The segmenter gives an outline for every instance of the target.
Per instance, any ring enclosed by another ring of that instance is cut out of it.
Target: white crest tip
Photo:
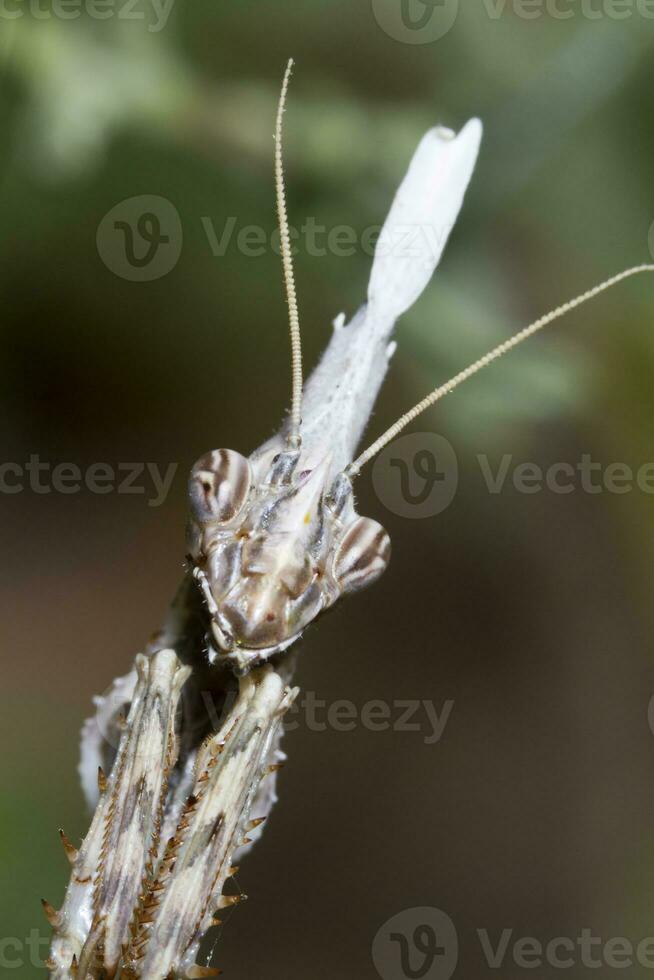
[[[439,262],[451,231],[456,221],[477,160],[483,129],[480,119],[472,118],[456,135],[442,126],[431,128],[420,141],[398,190],[377,242],[368,291],[369,307],[374,315],[391,324],[416,301],[428,283]]]

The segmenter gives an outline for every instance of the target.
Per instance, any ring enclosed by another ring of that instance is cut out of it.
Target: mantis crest
[[[396,321],[416,301],[432,277],[457,218],[476,163],[482,135],[481,123],[473,118],[457,135],[443,127],[430,130],[419,144],[381,232],[374,257],[366,302],[349,323],[340,315],[320,363],[303,386],[299,322],[282,168],[282,121],[291,69],[290,62],[283,83],[276,124],[275,171],[284,274],[289,308],[293,379],[291,411],[280,432],[248,457],[229,449],[212,450],[195,463],[189,480],[188,571],[162,629],[136,659],[134,670],[96,701],[96,715],[84,727],[80,772],[85,795],[96,811],[88,835],[79,849],[61,835],[73,871],[62,910],[43,904],[54,933],[49,964],[52,979],[112,980],[166,980],[215,976],[221,971],[197,962],[201,939],[219,920],[219,911],[243,901],[243,894],[224,891],[237,872],[234,862],[254,843],[275,800],[275,776],[284,758],[279,747],[281,722],[298,691],[291,687],[294,642],[318,615],[342,597],[374,582],[389,564],[390,538],[377,521],[357,514],[352,484],[361,467],[418,415],[464,381],[551,322],[621,280],[654,267],[645,265],[626,270],[534,322],[430,393],[357,457],[357,449],[396,346],[391,338]],[[217,711],[207,718],[206,694]]]
[[[430,131],[421,142],[379,237],[365,306],[348,326],[337,320],[337,333],[303,394],[299,317],[292,263],[281,155],[282,119],[291,69],[289,62],[283,84],[276,125],[276,184],[282,256],[290,316],[293,392],[291,413],[284,430],[249,459],[231,450],[219,450],[202,457],[193,468],[190,481],[189,551],[196,577],[211,613],[210,659],[227,658],[240,673],[289,647],[317,615],[345,595],[372,584],[386,568],[390,555],[390,537],[376,520],[356,515],[351,482],[359,469],[417,415],[480,369],[553,320],[638,269],[630,270],[547,315],[431,394],[394,425],[354,462],[355,451],[395,346],[388,343],[397,318],[414,303],[431,278],[458,213],[477,158],[482,132],[480,121],[472,119],[458,136],[442,128]],[[427,241],[439,241],[439,247],[424,248]],[[427,227],[437,233],[430,238],[422,234]]]
[[[429,131],[420,145],[379,238],[369,288],[368,302],[347,327],[342,317],[336,321],[334,337],[303,391],[299,320],[284,191],[281,149],[282,119],[291,68],[288,64],[277,117],[275,167],[283,265],[289,305],[293,367],[293,395],[291,413],[281,432],[248,459],[232,450],[217,450],[201,458],[193,468],[189,486],[190,514],[188,547],[194,573],[211,614],[210,660],[226,659],[241,673],[289,647],[316,616],[340,598],[373,583],[386,568],[390,555],[390,537],[376,520],[356,514],[352,486],[354,455],[395,347],[389,342],[395,321],[416,300],[431,277],[459,211],[477,158],[482,124],[473,119],[457,137],[445,128]],[[415,243],[426,225],[434,229],[437,248],[414,255]],[[407,255],[407,232],[414,241]]]

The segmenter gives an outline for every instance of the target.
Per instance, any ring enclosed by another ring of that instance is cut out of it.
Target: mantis
[[[187,571],[164,624],[136,660],[132,673],[116,681],[106,696],[96,699],[96,715],[84,725],[80,773],[85,796],[95,811],[89,832],[79,849],[60,833],[73,871],[62,909],[43,903],[54,934],[48,966],[52,978],[167,980],[217,976],[218,968],[196,962],[203,936],[220,920],[220,911],[244,900],[242,893],[229,891],[240,860],[256,840],[276,798],[276,777],[284,758],[280,748],[281,722],[298,692],[291,684],[297,640],[324,610],[377,580],[390,560],[390,537],[375,519],[357,514],[353,484],[360,470],[411,421],[473,375],[552,322],[622,280],[654,267],[646,264],[626,270],[541,317],[427,395],[358,456],[356,451],[396,347],[392,338],[395,323],[428,286],[460,210],[475,167],[482,136],[482,124],[474,118],[457,134],[440,126],[423,136],[394,200],[376,246],[366,302],[347,325],[341,314],[319,365],[304,384],[298,302],[293,269],[282,160],[282,126],[292,63],[286,69],[276,120],[275,177],[283,269],[289,310],[292,376],[291,411],[277,434],[248,457],[232,449],[215,449],[199,459],[190,474]]]

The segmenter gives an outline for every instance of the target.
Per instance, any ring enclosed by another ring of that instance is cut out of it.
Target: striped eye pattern
[[[387,567],[390,558],[391,544],[389,535],[379,523],[369,518],[359,517],[347,531],[334,557],[333,574],[342,592],[354,592],[366,587],[378,579]]]
[[[192,518],[200,525],[220,525],[232,521],[242,509],[248,497],[252,481],[251,471],[249,461],[236,451],[220,449],[206,454],[197,461],[191,472],[189,483],[189,495]]]

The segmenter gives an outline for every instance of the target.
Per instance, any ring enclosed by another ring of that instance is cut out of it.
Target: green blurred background
[[[0,273],[4,460],[77,463],[147,461],[180,466],[166,505],[149,508],[145,495],[3,493],[1,861],[0,917],[6,975],[41,977],[27,943],[33,929],[47,938],[38,899],[61,902],[68,871],[56,828],[79,840],[88,822],[76,775],[79,729],[95,695],[128,669],[174,593],[184,554],[185,472],[200,453],[219,445],[250,452],[275,429],[289,401],[289,357],[279,259],[270,247],[255,259],[231,245],[223,256],[212,255],[205,224],[274,227],[271,136],[280,77],[290,54],[298,61],[287,118],[286,156],[291,219],[363,230],[381,221],[419,136],[435,122],[458,128],[473,114],[486,124],[481,158],[461,217],[434,283],[398,330],[399,349],[370,430],[375,435],[421,395],[513,330],[616,270],[651,259],[647,240],[654,217],[654,21],[637,12],[619,20],[611,3],[559,5],[573,16],[527,19],[508,1],[500,17],[491,2],[462,3],[450,31],[431,43],[407,44],[380,26],[399,1],[176,3],[162,28],[147,1],[128,16],[62,18],[60,8],[6,2],[0,16]],[[439,405],[415,427],[449,438],[459,458],[459,490],[449,509],[431,520],[411,521],[385,510],[366,471],[359,481],[360,510],[384,522],[394,541],[394,561],[381,583],[311,629],[305,642],[297,680],[320,699],[455,701],[443,739],[428,746],[420,732],[296,731],[288,735],[280,803],[239,881],[251,900],[230,918],[214,960],[235,978],[376,978],[370,951],[375,933],[389,917],[411,906],[435,906],[449,913],[459,933],[461,976],[497,976],[484,962],[475,930],[535,937],[576,937],[585,926],[604,938],[654,935],[654,738],[647,722],[654,681],[650,584],[654,539],[651,496],[645,493],[489,494],[479,473],[478,453],[547,465],[582,458],[637,467],[653,460],[654,285],[644,276],[594,302]],[[170,273],[152,282],[128,282],[102,262],[95,240],[102,217],[122,200],[145,194],[165,197],[178,210],[184,234],[180,259]],[[296,262],[307,364],[315,363],[340,309],[352,313],[365,295],[369,256],[311,255],[300,246]],[[506,980],[525,975],[509,958],[500,975]],[[622,976],[647,977],[652,970],[633,965]]]

